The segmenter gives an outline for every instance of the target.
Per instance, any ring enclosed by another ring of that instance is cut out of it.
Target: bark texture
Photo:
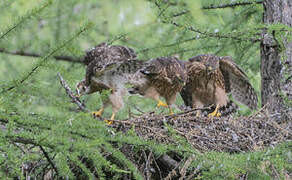
[[[291,32],[286,32],[282,38],[284,39],[283,43],[285,47],[284,54],[281,50],[279,43],[275,38],[275,32],[269,33],[265,30],[263,30],[262,35],[263,40],[261,43],[261,71],[262,81],[261,83],[262,87],[261,94],[262,102],[262,106],[268,105],[268,109],[270,113],[274,113],[283,111],[284,105],[284,100],[281,95],[282,91],[291,101],[292,93],[292,69],[291,71],[292,63],[292,59],[291,55],[292,47],[292,42],[287,38],[291,37]],[[263,3],[264,11],[263,18],[263,22],[266,24],[281,23],[292,27],[292,0],[264,0]]]

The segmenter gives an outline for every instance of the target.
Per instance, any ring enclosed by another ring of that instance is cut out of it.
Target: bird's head
[[[175,77],[175,81],[180,84],[184,86],[185,86],[187,80],[187,76],[185,74],[177,73],[176,73]]]
[[[76,91],[77,97],[81,97],[83,95],[88,94],[90,89],[88,85],[87,87],[85,84],[85,80],[81,81],[76,84]]]
[[[219,63],[215,58],[211,58],[211,59],[208,60],[210,61],[205,62],[205,65],[207,74],[211,74],[215,72],[215,70],[219,68]]]

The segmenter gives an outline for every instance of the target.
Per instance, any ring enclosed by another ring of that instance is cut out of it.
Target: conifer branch
[[[0,33],[1,34],[0,39],[0,40],[11,32],[15,30],[16,29],[27,20],[31,18],[42,11],[43,10],[47,7],[52,4],[52,1],[50,0],[48,1],[41,6],[37,8],[35,8],[33,9],[23,16],[18,18],[17,22],[16,22],[10,27],[6,29],[4,33]]]
[[[39,57],[43,57],[42,55],[35,53],[31,52],[17,51],[19,50],[13,51],[9,51],[3,48],[0,48],[0,53],[10,54],[12,55],[23,56],[39,58]],[[77,58],[70,56],[61,55],[59,56],[53,56],[51,57],[59,61],[65,61],[75,63],[83,63],[83,58]]]
[[[3,48],[0,48],[0,53],[4,53],[6,54],[22,56],[33,57],[37,58],[44,57],[40,54],[39,54],[31,52],[27,52],[19,50],[14,51],[10,51]],[[61,55],[59,56],[52,56],[52,58],[53,58],[60,61],[65,61],[75,63],[83,63],[83,58],[77,58],[70,56]]]
[[[187,27],[183,25],[177,23],[173,21],[167,22],[168,21],[163,21],[164,23],[168,23],[175,26],[180,28],[184,28],[190,31],[195,32],[204,36],[209,37],[217,38],[222,39],[233,39],[239,41],[247,41],[258,42],[262,40],[258,38],[242,38],[237,35],[226,35],[218,33],[212,33],[193,28],[192,26]]]
[[[55,171],[57,175],[58,178],[59,176],[58,169],[57,168],[50,158],[48,154],[42,146],[39,146],[42,152],[49,163]]]
[[[19,136],[7,135],[4,137],[10,140],[8,141],[10,141],[23,144],[28,144],[36,146],[46,146],[47,147],[52,149],[56,148],[56,146],[52,144],[48,143],[47,143],[44,145],[44,143],[40,144],[42,143],[37,142],[33,139],[28,138]]]
[[[170,17],[176,17],[184,15],[190,12],[189,10],[184,10],[182,11],[174,14]]]
[[[264,2],[262,1],[256,1],[252,2],[241,2],[226,4],[215,5],[211,4],[210,6],[204,6],[200,9],[204,9],[204,10],[208,9],[212,9],[227,8],[231,8],[229,7],[233,8],[231,7],[241,6],[248,5],[261,4]]]
[[[41,67],[44,63],[47,60],[54,54],[65,47],[66,45],[72,41],[77,37],[83,33],[84,32],[88,30],[94,24],[90,23],[87,23],[79,30],[71,36],[71,37],[64,41],[58,46],[49,52],[46,56],[41,59],[39,63],[34,67],[32,69],[29,73],[20,80],[19,79],[17,83],[16,81],[16,84],[8,88],[3,90],[1,93],[3,93],[11,90],[18,86],[18,84],[22,84],[24,82]]]
[[[142,49],[136,52],[139,53],[137,54],[141,53],[156,49],[160,48],[169,47],[175,46],[180,44],[183,43],[190,41],[196,40],[198,38],[194,37],[191,37],[193,38],[184,39],[186,40],[181,40],[177,42],[164,45],[158,46],[147,48]]]

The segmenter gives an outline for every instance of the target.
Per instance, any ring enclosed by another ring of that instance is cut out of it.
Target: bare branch
[[[232,8],[238,6],[250,5],[257,4],[261,4],[264,2],[262,1],[256,1],[252,2],[240,2],[227,4],[215,5],[211,4],[210,6],[205,6],[200,9],[215,9],[226,8],[230,8],[230,7]]]
[[[3,53],[13,55],[25,56],[29,57],[33,57],[40,58],[44,56],[41,55],[36,53],[20,51],[16,50],[18,51],[9,51],[3,48],[0,48],[0,53]],[[61,55],[62,56],[51,56],[57,60],[62,61],[66,61],[76,63],[83,63],[83,58],[77,58],[69,56],[65,56]]]
[[[85,104],[82,103],[79,98],[74,95],[71,89],[64,79],[63,78],[59,72],[58,75],[61,85],[65,88],[63,89],[65,89],[67,94],[72,100],[72,102],[76,104],[79,108],[81,110],[85,112],[89,112],[86,108]]]
[[[168,168],[173,169],[178,167],[179,166],[179,162],[178,162],[172,158],[168,155],[167,154],[163,154],[163,155],[159,157],[159,160]]]

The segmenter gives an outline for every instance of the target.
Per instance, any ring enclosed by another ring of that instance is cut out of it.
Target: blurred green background
[[[195,0],[171,1],[163,0],[159,1],[145,0],[103,0],[97,1],[67,0],[65,1],[55,1],[39,13],[32,12],[33,16],[0,40],[0,47],[12,52],[17,51],[33,52],[44,56],[87,22],[93,22],[94,26],[84,33],[54,55],[66,55],[78,58],[83,56],[86,50],[102,42],[110,42],[131,47],[136,50],[139,59],[147,60],[155,57],[176,55],[185,60],[195,55],[211,53],[221,56],[231,56],[247,74],[259,97],[260,95],[260,59],[259,44],[248,40],[255,37],[254,28],[261,23],[262,9],[261,5],[255,5],[212,10],[200,9],[211,4],[217,5],[219,1],[211,0]],[[62,116],[66,119],[72,118],[72,113],[76,107],[72,104],[61,86],[56,74],[60,72],[73,89],[80,80],[84,79],[85,68],[83,64],[58,61],[52,58],[47,61],[26,81],[13,90],[0,96],[0,110],[9,112],[15,111],[25,113],[37,113]],[[7,87],[23,77],[39,62],[40,58],[18,56],[0,53],[0,88]],[[0,30],[2,34],[23,16],[33,9],[42,5],[46,1],[28,0],[5,0],[0,2]],[[139,114],[136,108],[145,112],[168,113],[167,109],[155,109],[155,101],[137,96],[126,97],[125,98],[125,107],[117,114],[116,119],[126,119],[129,113]],[[98,93],[82,97],[90,111],[97,110],[101,105],[100,95]],[[251,112],[244,106],[240,106],[239,115],[247,115]],[[179,94],[176,103],[178,107],[183,104]],[[111,108],[107,108],[104,117],[110,117]],[[172,22],[180,24],[185,27],[174,26]],[[201,32],[192,31],[188,27],[196,29]]]

